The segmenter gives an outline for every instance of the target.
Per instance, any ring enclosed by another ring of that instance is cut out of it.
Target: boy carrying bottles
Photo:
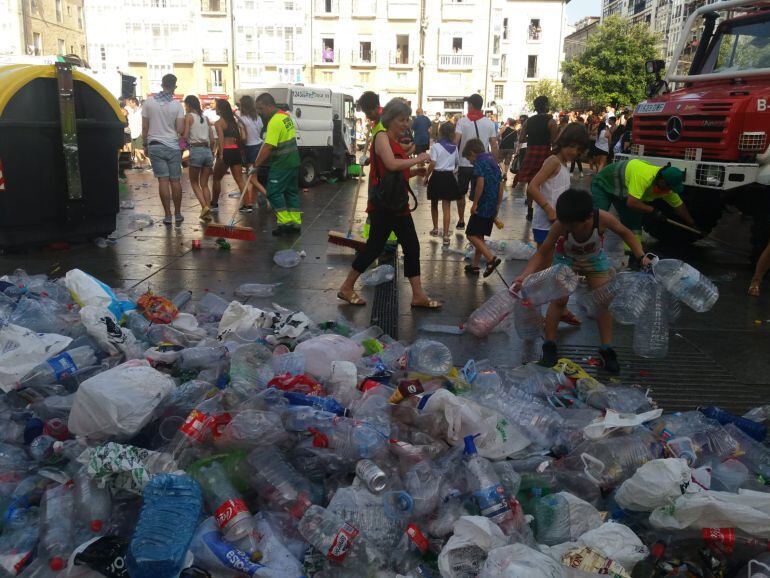
[[[465,269],[466,273],[479,274],[480,270],[479,265],[482,254],[488,263],[482,276],[487,277],[492,274],[502,261],[493,254],[485,243],[484,237],[491,235],[493,226],[503,197],[504,184],[498,162],[487,150],[480,139],[471,139],[466,144],[463,150],[463,155],[473,166],[473,175],[476,179],[473,194],[471,213],[466,230],[466,236],[475,249],[471,264],[466,265]]]
[[[606,284],[610,279],[610,264],[603,248],[603,233],[608,229],[620,236],[632,250],[634,257],[640,261],[643,267],[648,267],[650,263],[639,241],[630,230],[621,224],[618,219],[606,211],[595,209],[590,193],[578,189],[570,188],[559,197],[556,203],[556,220],[552,225],[547,236],[512,287],[513,291],[519,291],[524,280],[527,276],[548,266],[553,253],[553,264],[564,264],[572,268],[577,274],[585,276],[589,286],[593,290]],[[542,347],[543,354],[541,364],[550,368],[558,362],[558,349],[556,344],[557,328],[568,301],[566,297],[549,303],[545,320],[545,340]],[[601,309],[596,318],[601,341],[599,352],[607,371],[617,373],[620,369],[616,353],[612,347],[612,317],[608,309]]]

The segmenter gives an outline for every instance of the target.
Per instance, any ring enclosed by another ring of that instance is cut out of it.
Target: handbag
[[[376,185],[370,187],[369,196],[372,203],[378,208],[382,209],[395,213],[412,212],[416,210],[418,206],[418,201],[408,182],[404,178],[402,171],[386,171],[379,179]],[[409,194],[414,200],[414,207],[409,208]],[[375,159],[377,157],[376,150],[374,152]],[[374,162],[372,166],[377,166]]]

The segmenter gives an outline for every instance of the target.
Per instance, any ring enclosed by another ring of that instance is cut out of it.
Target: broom
[[[363,167],[359,165],[356,192],[351,212],[347,233],[343,233],[338,231],[329,231],[328,236],[328,243],[351,248],[359,252],[364,251],[366,244],[366,239],[352,232],[360,190],[362,182]],[[371,138],[368,138],[365,144],[364,151],[368,151]]]
[[[256,239],[253,229],[249,227],[235,225],[236,218],[244,198],[245,192],[248,187],[253,174],[250,172],[242,190],[235,210],[228,225],[214,223],[207,225],[204,231],[204,236],[209,237],[225,238],[229,239],[251,241],[255,241]]]

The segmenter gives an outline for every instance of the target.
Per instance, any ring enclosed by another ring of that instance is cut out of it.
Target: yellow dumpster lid
[[[0,66],[0,117],[2,117],[5,107],[14,95],[24,86],[36,78],[56,78],[55,65],[8,64]],[[125,118],[115,97],[101,84],[91,77],[78,70],[73,69],[73,79],[86,84],[95,90],[112,108],[120,122],[125,122]]]

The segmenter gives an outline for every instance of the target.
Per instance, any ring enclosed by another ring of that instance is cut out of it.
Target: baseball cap
[[[483,97],[479,94],[473,94],[463,99],[477,109],[481,109],[483,105]]]
[[[684,184],[683,182],[684,178],[684,173],[680,169],[670,166],[668,166],[661,169],[659,176],[662,177],[670,189],[675,193],[680,194],[683,192]]]

